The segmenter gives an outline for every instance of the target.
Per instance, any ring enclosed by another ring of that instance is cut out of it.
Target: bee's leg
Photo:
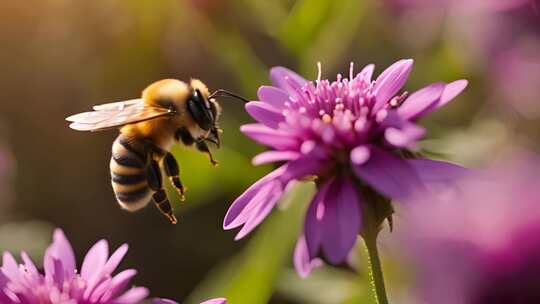
[[[166,174],[169,178],[174,187],[175,187],[180,195],[182,201],[186,198],[184,197],[185,189],[179,177],[179,167],[177,162],[173,155],[171,153],[167,153],[163,159],[163,164],[165,171]]]
[[[162,177],[159,165],[157,161],[151,160],[149,164],[146,169],[148,184],[150,188],[154,191],[153,198],[155,204],[158,209],[172,224],[176,224],[177,220],[172,210],[172,208],[165,191],[162,186]]]
[[[196,148],[200,151],[205,153],[209,155],[210,160],[211,164],[215,166],[219,163],[213,158],[213,156],[210,151],[208,146],[207,146],[206,142],[202,141],[197,141],[196,144]]]

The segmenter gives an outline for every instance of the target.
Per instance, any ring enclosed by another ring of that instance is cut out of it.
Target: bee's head
[[[208,134],[205,139],[210,141],[219,146],[220,144],[220,137],[219,130],[217,126],[217,122],[220,112],[220,108],[217,102],[213,98],[209,98],[209,93],[207,88],[200,80],[192,79],[190,85],[191,89],[187,101],[187,109],[192,118],[201,129],[208,132]]]

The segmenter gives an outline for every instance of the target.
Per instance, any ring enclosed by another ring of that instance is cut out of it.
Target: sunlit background
[[[116,247],[125,242],[131,248],[122,266],[139,269],[134,283],[149,287],[152,294],[192,303],[214,296],[227,296],[231,303],[373,303],[360,247],[351,259],[355,269],[326,267],[315,271],[309,279],[301,280],[292,268],[292,251],[312,187],[306,184],[286,199],[290,212],[276,212],[247,239],[235,243],[234,232],[222,230],[222,219],[230,203],[252,182],[272,168],[251,166],[250,157],[263,150],[239,133],[239,126],[250,121],[239,101],[222,99],[223,148],[214,152],[221,165],[212,168],[205,155],[179,146],[172,150],[180,164],[182,180],[189,190],[184,203],[170,190],[179,223],[172,226],[151,206],[133,215],[119,209],[111,189],[108,167],[111,145],[117,132],[81,133],[68,129],[65,116],[88,110],[95,104],[137,97],[145,86],[160,78],[200,78],[212,89],[225,88],[255,100],[258,86],[268,83],[268,68],[277,65],[289,66],[310,80],[317,76],[316,63],[321,61],[323,77],[334,78],[337,73],[347,74],[350,61],[358,68],[373,62],[381,69],[399,58],[415,58],[415,65],[407,86],[410,91],[437,80],[470,79],[469,88],[455,102],[423,122],[430,131],[423,147],[433,156],[476,167],[488,163],[517,145],[540,149],[540,18],[538,1],[476,1],[352,0],[253,0],[71,1],[65,0],[9,1],[0,4],[0,81],[1,85],[0,122],[0,249],[15,252],[25,249],[38,262],[55,226],[63,228],[80,258],[97,239],[106,238]],[[410,296],[408,277],[411,271],[399,264],[399,254],[382,248],[390,297],[402,302]]]

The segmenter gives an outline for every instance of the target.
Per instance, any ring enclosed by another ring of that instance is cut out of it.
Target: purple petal
[[[408,120],[415,119],[421,116],[428,109],[434,105],[438,102],[445,89],[446,85],[442,82],[438,82],[427,86],[415,92],[409,96],[397,110],[398,113],[403,119]]]
[[[425,182],[444,182],[456,180],[463,177],[471,171],[459,165],[448,162],[428,159],[411,159],[407,160],[408,164],[416,171],[420,179]]]
[[[62,262],[64,270],[70,277],[75,273],[76,265],[75,255],[71,246],[64,233],[61,229],[56,229],[53,234],[54,251],[50,253],[57,258]]]
[[[83,261],[81,269],[81,275],[83,279],[88,280],[96,273],[101,271],[107,260],[108,256],[108,244],[106,240],[101,240],[94,244],[91,248],[87,253]]]
[[[353,164],[353,168],[356,175],[371,186],[377,191],[389,198],[403,202],[407,202],[412,196],[418,192],[425,191],[425,187],[420,180],[415,170],[404,160],[390,153],[378,148],[371,147],[371,156],[368,162],[362,165],[357,165]]]
[[[367,84],[371,83],[371,79],[374,71],[375,66],[372,64],[368,64],[361,70],[357,77],[359,77],[364,80]]]
[[[19,268],[17,263],[13,256],[8,252],[4,252],[3,254],[2,265],[1,269],[3,274],[11,281],[17,282],[21,279],[20,278]]]
[[[274,129],[278,128],[279,124],[285,120],[285,118],[281,112],[277,109],[271,105],[266,103],[254,101],[246,104],[245,107],[246,110],[256,121]]]
[[[285,161],[292,160],[298,158],[300,154],[298,152],[292,151],[268,151],[260,153],[253,158],[252,163],[254,165],[258,165],[276,162],[279,161]]]
[[[243,210],[253,198],[259,191],[263,187],[269,182],[273,180],[282,174],[286,169],[285,165],[268,174],[256,182],[251,186],[232,203],[227,212],[224,219],[223,229],[228,230],[233,229],[241,225],[242,223],[238,224],[238,221],[234,220],[241,214]]]
[[[408,59],[404,60],[401,60],[393,64],[384,71],[377,79],[373,88],[373,93],[375,97],[375,104],[373,107],[373,112],[379,111],[404,85],[412,69],[413,61],[412,59]]]
[[[282,184],[278,181],[272,181],[263,187],[246,207],[231,224],[232,225],[245,224],[236,236],[234,240],[239,240],[248,234],[262,222],[274,207],[277,202],[282,195]]]
[[[258,90],[257,94],[259,99],[263,102],[271,105],[277,109],[281,110],[285,108],[285,102],[289,101],[289,95],[283,90],[275,87],[269,86],[261,86]]]
[[[286,91],[290,96],[291,94],[298,95],[298,89],[307,83],[305,79],[296,73],[286,68],[282,67],[273,67],[270,71],[270,78],[273,85],[277,87]]]
[[[325,203],[327,194],[333,179],[332,179],[325,182],[318,191],[310,204],[306,213],[304,225],[304,232],[307,250],[310,259],[317,257],[320,251],[322,236],[322,223],[325,213],[326,204]]]
[[[280,150],[295,149],[298,145],[298,140],[289,133],[281,130],[276,130],[268,127],[261,124],[247,124],[242,126],[241,126],[240,130],[247,136],[251,138],[261,144]]]
[[[463,80],[458,80],[447,84],[441,97],[439,102],[438,102],[433,110],[437,109],[445,105],[453,99],[458,95],[467,87],[469,81],[461,79]]]
[[[286,169],[283,173],[279,178],[284,184],[288,183],[292,180],[303,178],[310,175],[313,175],[319,172],[321,167],[324,165],[324,160],[314,157],[310,154],[306,154],[294,160],[289,161],[286,165]],[[319,152],[318,150],[314,150],[314,152]]]
[[[108,244],[106,240],[100,240],[89,250],[84,259],[81,269],[81,277],[87,281],[87,286],[84,292],[83,297],[84,299],[88,300],[91,294],[102,276],[102,272],[108,258]]]
[[[128,269],[119,273],[113,277],[111,283],[110,292],[107,298],[103,298],[104,301],[108,299],[109,298],[116,297],[121,291],[125,289],[125,288],[133,277],[137,274],[137,271],[133,269]]]
[[[318,258],[312,259],[310,257],[304,235],[302,234],[299,238],[296,244],[294,252],[294,265],[297,272],[302,278],[306,278],[310,274],[313,269],[322,265],[322,261]]]
[[[22,251],[21,254],[21,259],[22,259],[27,270],[31,275],[38,275],[39,273],[37,268],[30,257],[28,255],[26,252]]]
[[[216,299],[211,299],[203,302],[199,304],[227,304],[227,300],[224,298],[214,298]]]
[[[419,139],[423,138],[426,132],[424,128],[412,123],[405,123],[401,128],[397,128],[391,127],[386,129],[384,135],[387,142],[395,147],[402,148],[414,148],[414,146]]]
[[[341,178],[335,180],[326,197],[325,204],[326,207],[323,220],[322,237],[322,244],[323,250],[329,262],[334,264],[338,264],[344,261],[356,242],[357,236],[359,232],[361,224],[359,196],[353,184],[346,178]]]
[[[149,293],[148,289],[143,287],[134,287],[129,290],[119,297],[114,300],[114,304],[136,304],[138,303],[147,297]]]
[[[152,300],[152,304],[177,304],[179,303],[173,300],[160,298],[156,298]]]
[[[102,275],[110,275],[118,266],[124,257],[127,252],[129,248],[127,244],[124,244],[118,248],[111,256],[104,266],[103,269]]]

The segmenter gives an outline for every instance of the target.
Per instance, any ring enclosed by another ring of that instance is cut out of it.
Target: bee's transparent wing
[[[175,114],[171,109],[159,107],[148,106],[140,99],[131,100],[98,105],[93,107],[94,111],[86,112],[73,115],[66,118],[66,120],[72,122],[70,128],[81,131],[100,131],[119,127],[124,125],[152,119],[163,116]]]

